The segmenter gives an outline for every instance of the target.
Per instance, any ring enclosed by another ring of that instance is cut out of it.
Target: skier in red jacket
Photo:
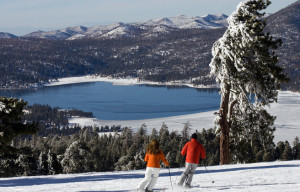
[[[185,170],[182,174],[180,179],[178,185],[183,186],[183,185],[185,181],[185,187],[190,188],[191,186],[192,178],[195,171],[199,162],[200,158],[203,159],[206,157],[206,153],[204,148],[197,140],[197,134],[195,133],[193,133],[191,137],[191,141],[187,142],[183,148],[181,152],[181,153],[182,156],[186,156],[186,161]]]

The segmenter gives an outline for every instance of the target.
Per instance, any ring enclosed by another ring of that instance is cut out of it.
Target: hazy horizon
[[[180,15],[185,15],[189,17],[196,16],[203,16],[209,14],[224,14],[229,15],[234,11],[241,0],[204,0],[200,1],[192,0],[153,0],[149,1],[131,0],[103,0],[99,1],[89,0],[85,1],[75,0],[41,0],[43,1],[31,0],[22,1],[14,0],[1,0],[0,15],[0,31],[9,33],[20,36],[39,30],[48,31],[81,25],[86,27],[98,25],[107,25],[116,22],[132,23],[133,22],[140,22],[152,19],[157,19],[167,17],[174,17]],[[297,1],[295,0],[271,0],[272,4],[264,11],[267,13],[274,13]]]

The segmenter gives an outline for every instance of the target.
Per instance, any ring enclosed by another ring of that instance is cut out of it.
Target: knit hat
[[[197,134],[195,133],[193,133],[191,137],[193,139],[197,139]]]

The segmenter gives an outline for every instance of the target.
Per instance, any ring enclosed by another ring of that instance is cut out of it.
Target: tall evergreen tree
[[[58,174],[62,172],[62,168],[60,163],[59,162],[57,158],[57,156],[54,152],[53,154],[49,149],[47,160],[48,160],[48,164],[49,174],[51,175]]]
[[[169,132],[168,127],[163,121],[163,123],[159,132],[159,141],[161,148],[164,152],[166,151],[166,147],[168,142]]]
[[[182,135],[184,139],[185,138],[189,139],[190,135],[191,128],[190,127],[190,123],[188,122],[187,121],[184,125],[184,127],[182,131]]]
[[[49,170],[48,155],[46,153],[42,152],[41,152],[39,156],[39,160],[38,169],[41,175],[47,175],[49,174]]]
[[[300,159],[300,142],[298,137],[296,137],[293,143],[293,158],[296,159]]]
[[[266,152],[265,153],[263,157],[263,161],[268,162],[274,161],[275,159],[275,149],[271,149],[273,150],[270,150]]]
[[[211,74],[216,77],[216,81],[220,84],[221,92],[221,100],[219,114],[215,121],[220,131],[220,164],[230,164],[230,153],[229,148],[231,128],[233,124],[244,125],[244,129],[259,129],[260,124],[272,124],[269,116],[262,112],[264,106],[277,101],[277,91],[280,87],[281,83],[288,80],[281,67],[276,65],[278,58],[274,50],[281,44],[281,40],[273,40],[272,36],[268,33],[264,33],[264,28],[267,24],[263,18],[264,14],[259,11],[266,9],[271,2],[268,0],[249,0],[246,2],[241,2],[237,8],[228,19],[229,25],[223,36],[213,45],[212,52],[213,57],[210,64],[211,70]],[[247,137],[250,135],[244,134],[249,131],[244,131],[243,135]],[[251,116],[255,116],[254,120]]]
[[[84,142],[80,141],[75,141],[69,146],[64,155],[64,157],[61,162],[63,168],[63,172],[66,173],[78,173],[90,171],[89,169],[90,155],[90,150]]]
[[[24,122],[23,123],[22,118],[24,114],[23,108],[27,105],[27,102],[20,100],[16,98],[12,98],[0,97],[0,155],[2,154],[9,153],[16,150],[14,148],[10,146],[11,143],[14,138],[19,135],[28,134],[33,134],[37,133],[38,129],[37,124],[35,123]]]
[[[283,141],[279,141],[277,144],[277,146],[275,150],[275,158],[274,156],[275,160],[281,159],[283,152],[285,148],[285,143]]]
[[[152,132],[150,136],[150,140],[158,139],[158,133],[156,129],[154,128],[153,127]]]
[[[288,141],[285,142],[285,147],[282,155],[281,160],[287,160],[285,161],[289,160],[292,160],[293,158],[292,148],[291,147]]]
[[[20,175],[31,176],[33,176],[37,174],[38,166],[38,161],[34,155],[31,149],[27,147],[21,149],[19,155],[18,153],[18,158],[15,162],[19,165],[22,172]]]

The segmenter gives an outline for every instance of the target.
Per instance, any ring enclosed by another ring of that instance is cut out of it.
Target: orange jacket
[[[186,162],[189,163],[193,163],[198,164],[200,158],[203,159],[206,157],[206,153],[204,147],[194,138],[190,140],[192,141],[187,142],[183,148],[181,152],[181,155],[184,156],[186,155]]]
[[[165,165],[169,166],[169,162],[166,159],[162,151],[160,153],[156,154],[151,154],[147,153],[145,156],[145,160],[147,163],[147,167],[149,167],[160,168],[160,163],[161,159],[163,161]]]

